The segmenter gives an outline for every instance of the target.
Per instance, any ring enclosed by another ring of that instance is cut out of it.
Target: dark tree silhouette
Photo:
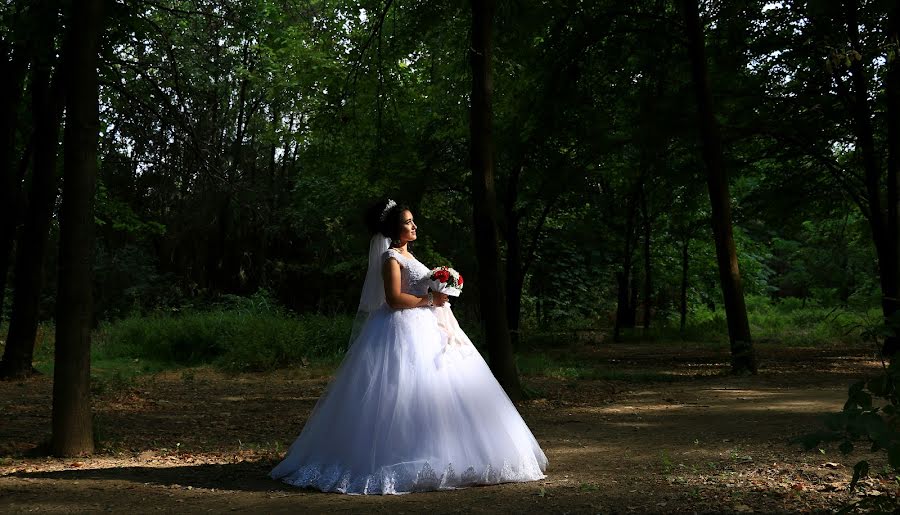
[[[57,170],[58,136],[61,114],[59,98],[61,89],[60,72],[58,67],[51,81],[56,55],[54,40],[57,31],[58,3],[53,0],[38,0],[31,7],[38,29],[32,44],[34,49],[31,80],[31,94],[34,131],[34,160],[30,186],[29,199],[20,240],[16,251],[14,293],[9,330],[0,369],[0,378],[25,377],[35,372],[32,361],[38,323],[40,298],[44,279],[44,264],[53,209],[57,195]]]
[[[470,156],[473,175],[473,213],[481,312],[488,344],[490,366],[495,376],[512,400],[520,400],[522,394],[513,354],[501,281],[496,212],[496,195],[494,183],[492,92],[491,64],[492,52],[492,32],[495,4],[493,0],[471,0],[472,22],[472,43],[470,50],[472,77],[470,124]]]
[[[14,164],[16,129],[18,125],[18,107],[21,103],[27,64],[27,57],[24,43],[19,39],[21,35],[19,31],[13,30],[0,40],[0,75],[5,78],[0,84],[0,182],[0,246],[0,317],[2,317],[11,250],[19,217],[19,200],[21,192],[21,182],[20,167]],[[21,5],[17,3],[13,25],[16,25],[21,17]]]
[[[890,50],[889,51],[888,68],[886,84],[887,110],[887,140],[888,160],[887,179],[888,201],[887,211],[888,219],[888,240],[891,245],[891,255],[893,262],[882,265],[882,268],[889,267],[893,270],[888,275],[894,279],[893,295],[882,304],[885,316],[893,316],[900,308],[900,271],[900,192],[900,143],[900,4],[894,1],[888,13],[886,34]],[[888,355],[895,355],[900,349],[900,339],[895,336],[885,340],[883,351]]]
[[[81,0],[74,3],[67,47],[67,69],[69,88],[66,100],[67,115],[64,139],[65,161],[60,227],[59,289],[57,305],[51,448],[54,455],[67,456],[93,453],[90,384],[90,334],[92,326],[92,252],[94,244],[94,201],[96,184],[99,123],[98,55],[102,17],[103,0]]]
[[[704,37],[700,22],[697,0],[683,0],[682,4],[692,75],[697,102],[704,160],[707,170],[707,180],[711,204],[712,223],[720,281],[723,294],[731,348],[732,371],[736,373],[756,372],[757,368],[743,293],[732,229],[729,188],[724,167],[721,138],[713,110],[711,89],[706,61]]]

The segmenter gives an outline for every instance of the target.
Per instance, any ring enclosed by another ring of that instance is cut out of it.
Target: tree
[[[70,87],[66,97],[66,111],[64,175],[60,228],[59,290],[57,301],[56,334],[51,448],[54,455],[65,456],[93,453],[90,382],[90,334],[92,326],[92,274],[94,238],[94,205],[97,171],[97,143],[99,135],[99,108],[98,57],[104,0],[79,0],[74,3],[66,51],[68,60],[66,67]]]
[[[490,365],[493,373],[512,400],[520,400],[522,395],[511,344],[501,282],[496,213],[496,194],[494,186],[494,171],[492,130],[492,85],[491,68],[493,20],[495,5],[494,0],[471,0],[472,24],[472,44],[469,51],[472,70],[472,83],[470,121],[470,156],[472,172],[473,218],[478,269],[477,275],[479,285],[481,314],[488,343]]]
[[[711,219],[715,243],[720,282],[724,299],[731,350],[732,371],[736,373],[756,373],[757,368],[743,293],[732,229],[729,188],[724,168],[721,138],[713,110],[711,89],[706,62],[704,37],[701,26],[697,0],[681,0],[686,30],[688,52],[691,63],[691,71],[698,108],[700,130],[711,206]]]
[[[849,69],[852,92],[848,94],[852,99],[849,103],[850,113],[854,121],[854,131],[863,162],[864,180],[868,202],[869,219],[878,258],[882,293],[882,307],[885,318],[890,319],[900,306],[898,299],[900,288],[897,263],[898,259],[897,208],[898,196],[896,175],[891,176],[892,171],[889,166],[887,182],[888,194],[886,200],[882,196],[882,179],[881,156],[876,148],[875,133],[869,97],[868,79],[862,56],[864,52],[859,31],[859,0],[845,0],[843,10],[846,16],[847,33],[850,46],[850,62]],[[884,352],[890,355],[900,349],[900,341],[895,335],[884,340]],[[885,200],[887,205],[881,206]],[[889,126],[894,124],[889,120]]]
[[[15,235],[15,231],[19,218],[19,205],[22,178],[20,173],[21,167],[12,164],[16,148],[16,129],[19,124],[18,112],[23,92],[27,61],[26,49],[19,30],[22,7],[21,2],[16,2],[14,13],[11,20],[2,20],[7,35],[0,40],[0,75],[6,78],[0,85],[0,179],[2,183],[0,190],[0,245],[0,318],[2,318],[10,256]]]
[[[44,279],[44,265],[54,205],[57,195],[57,168],[58,136],[61,113],[61,91],[60,71],[58,66],[51,82],[56,52],[54,40],[57,32],[58,5],[55,0],[38,0],[31,7],[38,28],[35,37],[31,84],[31,95],[34,130],[34,161],[31,179],[28,207],[25,217],[21,240],[17,246],[12,312],[6,346],[0,367],[0,377],[26,377],[35,372],[32,361],[39,316],[39,306]]]
[[[895,261],[881,265],[893,268],[892,275],[896,283],[893,289],[894,295],[885,313],[886,316],[894,316],[900,308],[900,299],[896,299],[900,292],[900,5],[894,1],[888,13],[886,32],[888,47],[888,69],[885,86],[887,101],[887,133],[888,165],[887,176],[888,204],[887,208],[888,222],[888,234],[892,235],[890,240],[893,244],[891,256]],[[896,336],[884,340],[884,354],[895,355],[900,349],[900,338]]]

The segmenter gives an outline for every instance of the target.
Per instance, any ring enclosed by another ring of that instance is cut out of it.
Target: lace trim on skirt
[[[488,465],[481,468],[469,467],[459,475],[450,463],[440,475],[428,462],[403,463],[382,467],[377,473],[354,475],[350,470],[338,465],[306,465],[280,479],[286,483],[297,487],[312,488],[325,492],[338,492],[348,494],[393,494],[461,488],[469,486],[516,482],[534,481],[545,477],[537,460],[533,458],[515,465],[506,462],[498,469]]]

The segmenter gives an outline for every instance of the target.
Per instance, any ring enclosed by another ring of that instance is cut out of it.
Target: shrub
[[[342,355],[345,351],[352,321],[351,317],[312,315],[292,316],[250,308],[235,308],[175,315],[157,315],[127,318],[102,327],[96,339],[96,351],[100,356],[110,358],[122,357],[141,358],[184,365],[213,364],[223,369],[236,371],[267,370],[309,360],[325,359],[332,360]]]
[[[854,450],[856,441],[864,440],[871,444],[871,452],[883,452],[895,477],[900,476],[900,358],[895,357],[877,376],[855,382],[849,387],[847,400],[841,412],[830,414],[825,421],[826,430],[804,436],[798,439],[808,451],[823,442],[841,442],[838,449],[846,455]],[[867,498],[845,508],[842,513],[856,509],[868,511],[897,513],[900,507],[896,498],[886,496],[886,498]],[[881,349],[881,338],[897,333],[900,322],[899,316],[887,324],[880,324],[867,330],[864,335],[872,339],[877,349]],[[866,459],[855,463],[853,476],[850,485],[851,491],[860,479],[868,475],[870,471],[870,464]]]

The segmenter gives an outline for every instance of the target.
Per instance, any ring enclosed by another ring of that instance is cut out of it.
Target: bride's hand
[[[438,292],[433,292],[433,305],[436,307],[440,307],[444,305],[448,298],[448,295]]]

